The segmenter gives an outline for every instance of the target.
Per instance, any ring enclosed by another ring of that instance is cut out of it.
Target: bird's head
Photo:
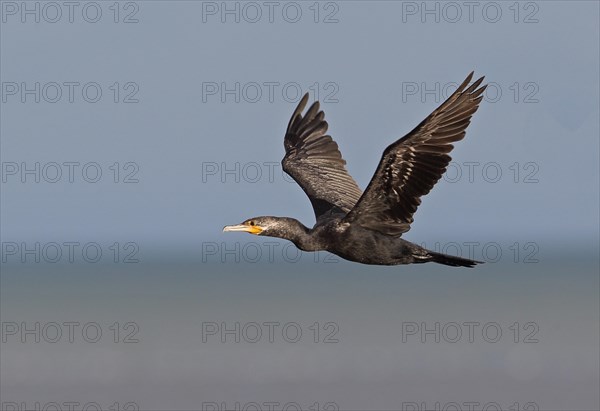
[[[231,225],[223,227],[223,232],[246,232],[257,235],[261,235],[272,236],[280,231],[284,223],[282,218],[267,216],[260,217],[256,217],[246,220],[240,224],[236,225]]]

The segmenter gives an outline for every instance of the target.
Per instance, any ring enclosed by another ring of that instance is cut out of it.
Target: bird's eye
[[[253,225],[254,227],[255,223],[254,221],[250,221],[249,223],[252,227]]]

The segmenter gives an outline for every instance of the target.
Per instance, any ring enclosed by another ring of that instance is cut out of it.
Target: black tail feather
[[[483,262],[463,258],[450,255],[433,252],[429,250],[429,254],[431,258],[429,261],[435,262],[441,264],[456,267],[467,267],[471,268],[478,264],[482,264]]]

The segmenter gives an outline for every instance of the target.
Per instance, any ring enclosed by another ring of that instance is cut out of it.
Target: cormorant
[[[476,112],[486,85],[479,87],[484,77],[480,78],[467,88],[473,76],[472,71],[455,92],[412,131],[386,148],[375,172],[365,191],[361,191],[345,167],[346,163],[331,136],[326,135],[328,125],[317,101],[302,115],[308,100],[308,93],[303,96],[289,122],[284,140],[286,154],[282,161],[283,170],[299,184],[311,201],[317,222],[311,230],[294,218],[266,216],[251,218],[238,225],[224,227],[223,231],[241,231],[253,234],[288,239],[304,252],[325,250],[348,260],[365,264],[388,265],[434,262],[451,266],[472,267],[481,262],[434,252],[400,238],[409,229],[422,196],[427,194],[444,173],[451,159],[449,154],[453,147],[452,143],[463,139],[472,115]]]

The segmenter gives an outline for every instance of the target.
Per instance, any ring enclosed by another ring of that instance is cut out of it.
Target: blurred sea
[[[73,401],[83,404],[95,402],[104,410],[114,404],[146,410],[239,409],[284,409],[403,410],[457,409],[487,409],[599,410],[599,255],[588,247],[571,252],[542,253],[537,263],[514,262],[510,257],[472,269],[457,269],[431,264],[390,267],[374,267],[349,263],[322,255],[303,255],[299,264],[280,260],[259,263],[202,261],[197,256],[187,262],[155,252],[135,264],[2,264],[0,315],[2,319],[1,384],[3,411],[16,403],[30,407]]]

